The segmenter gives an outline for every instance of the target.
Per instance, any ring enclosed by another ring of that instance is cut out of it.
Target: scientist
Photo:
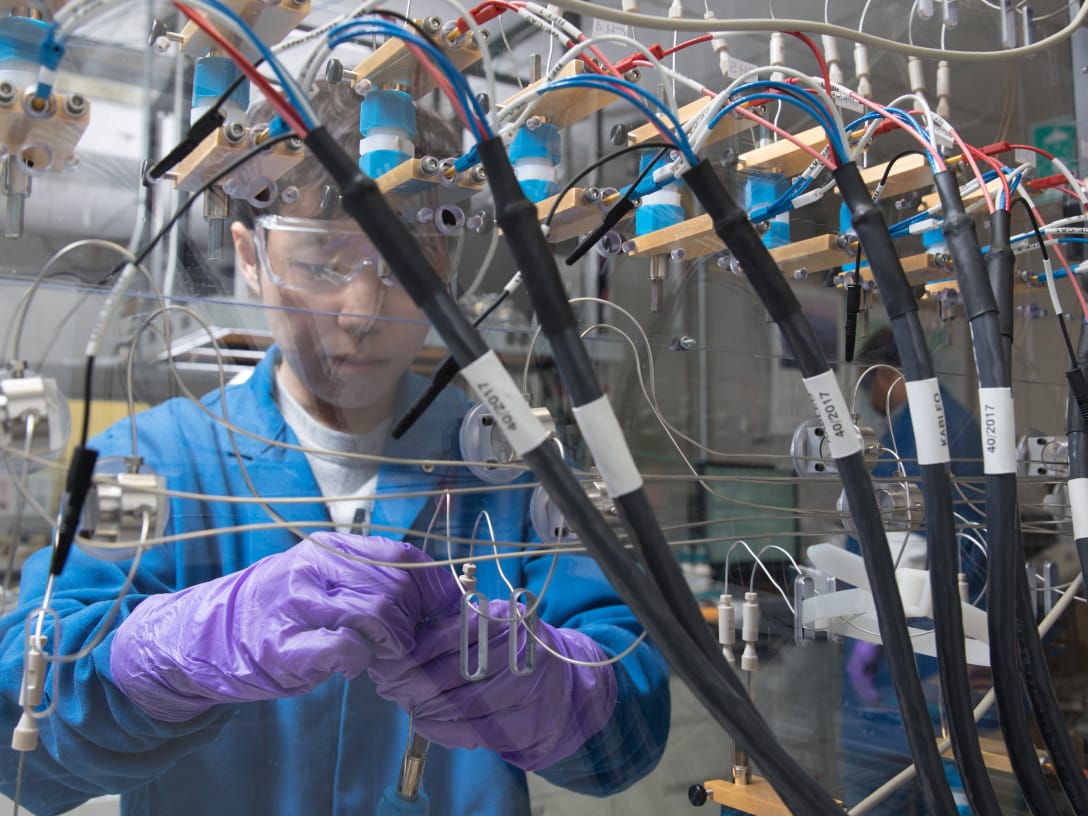
[[[849,802],[855,802],[882,784],[910,761],[891,675],[881,646],[861,640],[847,642],[843,702],[843,755],[841,773]],[[888,422],[880,442],[884,451],[872,473],[875,479],[920,479],[917,450],[904,381],[900,373],[901,362],[891,327],[883,327],[871,335],[857,356],[857,362],[868,367],[862,383],[873,411]],[[986,579],[985,557],[970,539],[979,535],[970,528],[983,519],[971,497],[980,495],[977,490],[983,478],[981,436],[976,418],[941,385],[951,461],[957,529],[961,531],[961,565],[967,577],[971,600],[978,598]],[[902,566],[926,569],[924,529],[906,539],[889,534],[894,556]],[[887,814],[923,814],[921,794],[912,784],[883,802],[879,812]],[[940,729],[936,660],[920,655],[917,660],[936,728]],[[954,762],[945,762],[954,791],[960,784]],[[851,540],[848,546],[858,553],[858,542]]]
[[[432,556],[492,555],[493,549],[445,544],[446,533],[467,539],[486,510],[498,542],[531,542],[527,487],[491,491],[457,462],[457,428],[469,405],[459,390],[448,388],[408,434],[393,442],[388,429],[425,386],[409,369],[429,324],[342,211],[318,164],[308,157],[281,182],[302,193],[290,206],[281,202],[231,225],[238,270],[265,308],[275,342],[247,382],[210,393],[198,404],[177,398],[135,416],[136,450],[127,419],[92,441],[103,457],[138,455],[174,489],[200,498],[172,498],[167,535],[196,535],[146,551],[112,628],[84,660],[51,665],[46,700],[56,711],[41,721],[39,749],[26,755],[21,782],[21,800],[34,814],[58,814],[97,794],[120,792],[125,816],[374,814],[384,790],[397,780],[411,715],[416,732],[432,741],[423,783],[433,814],[529,814],[526,770],[574,791],[604,796],[627,787],[654,767],[663,750],[670,717],[666,666],[652,644],[634,644],[642,629],[588,556],[536,554],[511,545],[493,551],[514,558],[480,561],[476,577],[490,614],[487,675],[472,683],[461,673],[461,587],[449,568],[428,566]],[[47,629],[66,655],[93,641],[131,566],[74,552],[56,588]],[[49,557],[40,551],[23,568],[19,608],[2,622],[3,721],[9,731],[18,722],[26,617],[42,600]],[[358,97],[334,86],[318,93],[317,113],[349,153],[358,149]],[[525,625],[510,625],[512,589],[522,586],[539,596],[535,666],[527,673]],[[460,146],[435,117],[420,113],[416,153],[454,155]],[[13,795],[20,756],[7,749],[0,760],[2,788]],[[387,530],[426,530],[437,515],[435,532],[399,541],[368,535]],[[469,665],[480,658],[475,615],[469,612]],[[444,260],[440,237],[420,234],[436,265]],[[357,454],[383,454],[380,463]]]

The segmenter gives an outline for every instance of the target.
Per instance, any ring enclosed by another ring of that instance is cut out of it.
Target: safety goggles
[[[394,281],[376,248],[358,228],[347,222],[263,214],[255,220],[254,233],[257,255],[266,276],[277,286],[291,291],[324,292],[337,290],[357,278],[374,278],[383,285],[392,285]]]

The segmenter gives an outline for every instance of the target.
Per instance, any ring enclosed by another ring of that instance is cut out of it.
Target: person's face
[[[352,221],[292,218],[268,215],[259,217],[253,231],[237,222],[231,226],[239,264],[251,288],[268,308],[269,328],[281,349],[288,371],[282,371],[294,396],[308,408],[311,398],[340,414],[388,405],[399,378],[416,356],[430,325],[405,291],[393,279],[371,243]]]
[[[899,374],[891,368],[880,367],[869,373],[867,388],[871,407],[883,418],[890,410],[894,411],[905,396],[905,387]]]

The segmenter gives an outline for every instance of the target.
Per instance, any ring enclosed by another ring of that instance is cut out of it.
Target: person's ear
[[[231,223],[231,233],[235,249],[236,267],[243,275],[251,292],[259,296],[261,292],[261,279],[257,256],[253,231],[238,221]]]

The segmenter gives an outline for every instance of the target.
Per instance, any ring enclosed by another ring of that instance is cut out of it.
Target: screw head
[[[239,122],[232,122],[224,126],[223,133],[226,140],[232,144],[236,144],[241,142],[245,135],[245,127]]]
[[[0,104],[7,105],[12,103],[16,99],[17,93],[16,89],[13,83],[7,80],[0,82]]]
[[[688,792],[688,798],[690,803],[694,806],[702,806],[706,804],[709,798],[706,788],[700,784],[694,784],[689,787]]]

